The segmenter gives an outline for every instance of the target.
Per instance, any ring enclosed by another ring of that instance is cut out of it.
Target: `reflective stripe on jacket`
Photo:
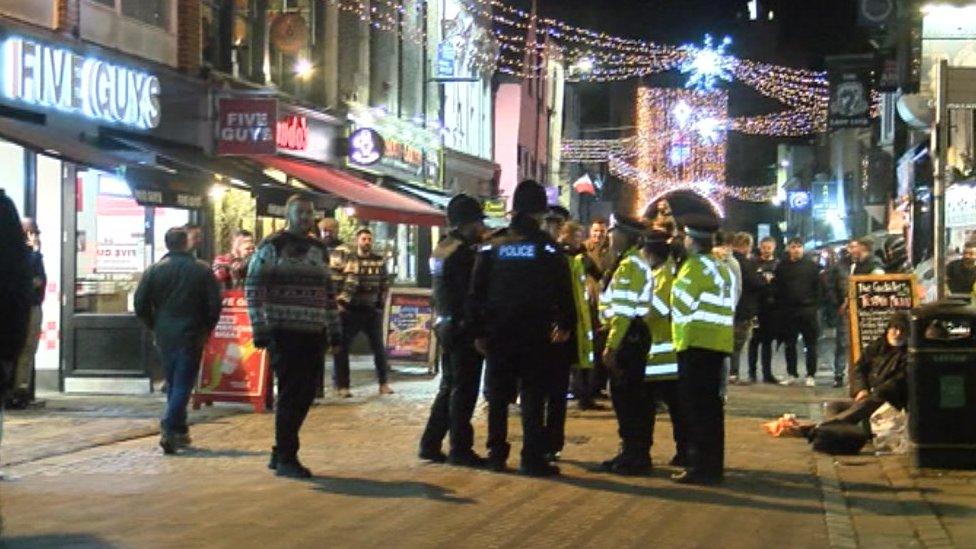
[[[675,351],[680,352],[693,347],[731,354],[733,346],[734,299],[731,276],[727,268],[710,257],[699,254],[691,254],[682,266],[673,284],[671,294],[672,316],[672,335]]]
[[[617,350],[629,327],[631,320],[637,318],[643,319],[649,314],[653,285],[653,275],[650,267],[636,248],[630,248],[624,255],[613,275],[609,285],[601,297],[603,308],[602,314],[610,328],[606,347]]]
[[[672,340],[671,292],[674,279],[674,271],[675,267],[673,262],[670,258],[653,271],[654,288],[651,300],[650,314],[644,318],[650,330],[652,343],[645,370],[645,380],[650,381],[659,381],[677,379],[678,375],[677,357]]]

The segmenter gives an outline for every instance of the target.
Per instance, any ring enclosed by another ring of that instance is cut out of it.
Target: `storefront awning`
[[[444,225],[446,220],[444,213],[422,202],[388,189],[383,188],[336,169],[276,156],[261,156],[258,160],[266,166],[283,172],[315,188],[342,198],[353,205],[359,218],[398,223],[432,226]]]
[[[440,210],[446,210],[447,206],[451,199],[450,195],[442,191],[424,188],[397,181],[393,181],[389,183],[393,189],[404,193],[410,196],[421,200]]]
[[[41,153],[105,171],[111,172],[127,163],[125,159],[112,154],[111,152],[60,131],[41,125],[0,116],[0,137]]]

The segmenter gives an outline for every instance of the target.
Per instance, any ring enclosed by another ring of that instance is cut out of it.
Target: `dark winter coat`
[[[798,261],[782,260],[776,268],[774,281],[776,306],[778,310],[793,310],[803,308],[814,308],[819,306],[822,294],[819,272],[819,267],[807,257],[803,257]]]
[[[155,333],[157,347],[162,351],[181,348],[201,348],[218,322],[221,310],[221,290],[208,265],[183,252],[171,252],[145,271],[134,296],[135,314]]]
[[[907,378],[907,347],[893,347],[888,344],[884,334],[870,345],[861,356],[854,368],[855,373],[852,383],[856,391],[869,390],[871,394],[869,398],[875,401],[879,405],[885,402],[900,410],[906,408],[908,399]]]
[[[735,311],[735,322],[751,320],[759,313],[760,300],[766,289],[767,284],[764,277],[760,274],[758,264],[752,259],[737,252],[733,252],[734,257],[739,263],[742,276],[742,293]]]
[[[470,286],[470,282],[477,251],[474,242],[468,241],[459,231],[452,231],[449,235],[440,241],[432,254],[430,261],[434,305],[437,316],[436,326],[440,343],[448,348],[461,339],[465,339],[470,335],[464,322],[465,304]]]

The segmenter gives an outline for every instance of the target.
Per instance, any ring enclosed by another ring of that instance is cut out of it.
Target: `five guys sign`
[[[218,119],[217,155],[250,155],[275,154],[277,149],[276,137],[277,119],[277,103],[276,99],[257,98],[235,99],[221,97],[218,101],[219,121]]]

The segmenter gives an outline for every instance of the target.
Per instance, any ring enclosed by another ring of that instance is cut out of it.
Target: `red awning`
[[[444,213],[422,202],[393,191],[368,182],[337,169],[276,156],[260,156],[259,161],[266,166],[279,170],[311,186],[349,201],[355,208],[357,218],[427,226],[437,226],[444,225],[446,220]]]

